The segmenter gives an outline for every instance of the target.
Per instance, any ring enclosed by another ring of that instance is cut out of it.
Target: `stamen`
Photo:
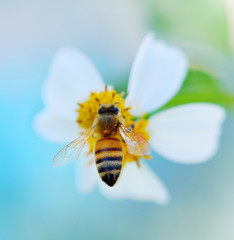
[[[100,101],[96,96],[95,99],[99,104],[100,102]]]
[[[152,160],[153,158],[153,157],[148,155],[144,155],[143,158],[147,160]]]
[[[138,168],[142,167],[140,166],[139,159],[138,159],[134,162],[136,162]]]
[[[105,92],[109,91],[108,90],[107,85],[105,85]]]
[[[82,108],[85,106],[83,104],[79,103],[76,103]]]
[[[126,108],[125,107],[124,112],[130,110],[132,107],[131,106]]]
[[[113,100],[116,94],[115,90],[112,94],[112,98]]]

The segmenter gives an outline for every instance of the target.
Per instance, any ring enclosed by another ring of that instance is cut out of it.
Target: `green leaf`
[[[190,70],[183,85],[181,89],[175,97],[171,99],[168,103],[158,110],[151,113],[150,115],[154,114],[154,113],[165,109],[183,104],[190,103],[201,102],[205,102],[218,104],[228,108],[234,108],[234,93],[229,93],[227,89],[224,89],[223,85],[221,85],[221,82],[217,80],[214,76],[209,75],[206,73],[196,70]]]

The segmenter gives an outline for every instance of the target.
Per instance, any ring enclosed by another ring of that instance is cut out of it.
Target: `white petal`
[[[150,142],[155,151],[167,158],[173,161],[184,163],[199,163],[210,159],[215,153],[217,151],[219,138],[221,131],[221,124],[226,116],[223,108],[213,104],[199,103],[194,104],[187,104],[169,109],[158,114],[150,118],[148,128],[150,135]]]
[[[77,116],[76,110],[77,108],[77,102],[81,102],[86,99],[89,95],[91,91],[98,91],[104,89],[104,83],[101,77],[91,62],[80,52],[69,48],[65,48],[58,51],[52,64],[50,69],[50,73],[44,88],[44,100],[47,107],[57,114],[61,116],[70,120],[75,120]]]
[[[47,110],[43,110],[35,117],[33,125],[36,132],[43,137],[50,141],[55,142],[68,142],[73,140],[77,137],[80,130],[77,123],[63,118]]]
[[[86,154],[84,153],[88,151],[83,150],[84,154],[81,155],[77,162],[77,172],[76,176],[77,180],[77,187],[80,192],[85,194],[89,193],[93,191],[97,185],[99,176],[98,175],[95,162],[93,158],[92,160],[92,164],[90,164],[91,159],[84,155]]]
[[[153,172],[145,163],[141,163],[141,167],[139,169],[135,163],[128,163],[124,168],[120,177],[118,181],[114,187],[109,187],[104,183],[99,181],[100,189],[104,196],[111,199],[129,199],[141,201],[146,201],[158,203],[163,204],[167,203],[169,200],[169,195],[166,188],[156,175]]]
[[[137,115],[150,112],[162,106],[166,103],[178,92],[182,85],[188,69],[188,61],[184,53],[176,47],[172,47],[161,41],[156,41],[153,35],[149,34],[144,39],[140,47],[134,62],[130,75],[128,90],[127,105],[136,106],[137,108],[132,110],[132,113]]]

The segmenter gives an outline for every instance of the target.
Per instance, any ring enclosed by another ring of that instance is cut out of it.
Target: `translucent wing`
[[[92,128],[86,132],[82,134],[77,138],[73,141],[67,145],[56,154],[52,162],[53,166],[62,166],[69,163],[74,160],[77,160],[81,152],[89,138],[91,137],[95,130],[96,129]]]
[[[148,143],[144,137],[131,131],[131,130],[127,128],[122,124],[120,124],[119,129],[120,133],[128,148],[128,152],[131,154],[140,156],[147,155],[150,153],[150,148]]]

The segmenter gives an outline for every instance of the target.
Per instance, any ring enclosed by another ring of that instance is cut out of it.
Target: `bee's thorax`
[[[114,116],[110,114],[104,114],[106,115],[99,116],[99,118],[97,122],[97,126],[98,130],[99,131],[101,135],[106,136],[115,135],[117,131],[118,125],[119,124],[118,119]]]

